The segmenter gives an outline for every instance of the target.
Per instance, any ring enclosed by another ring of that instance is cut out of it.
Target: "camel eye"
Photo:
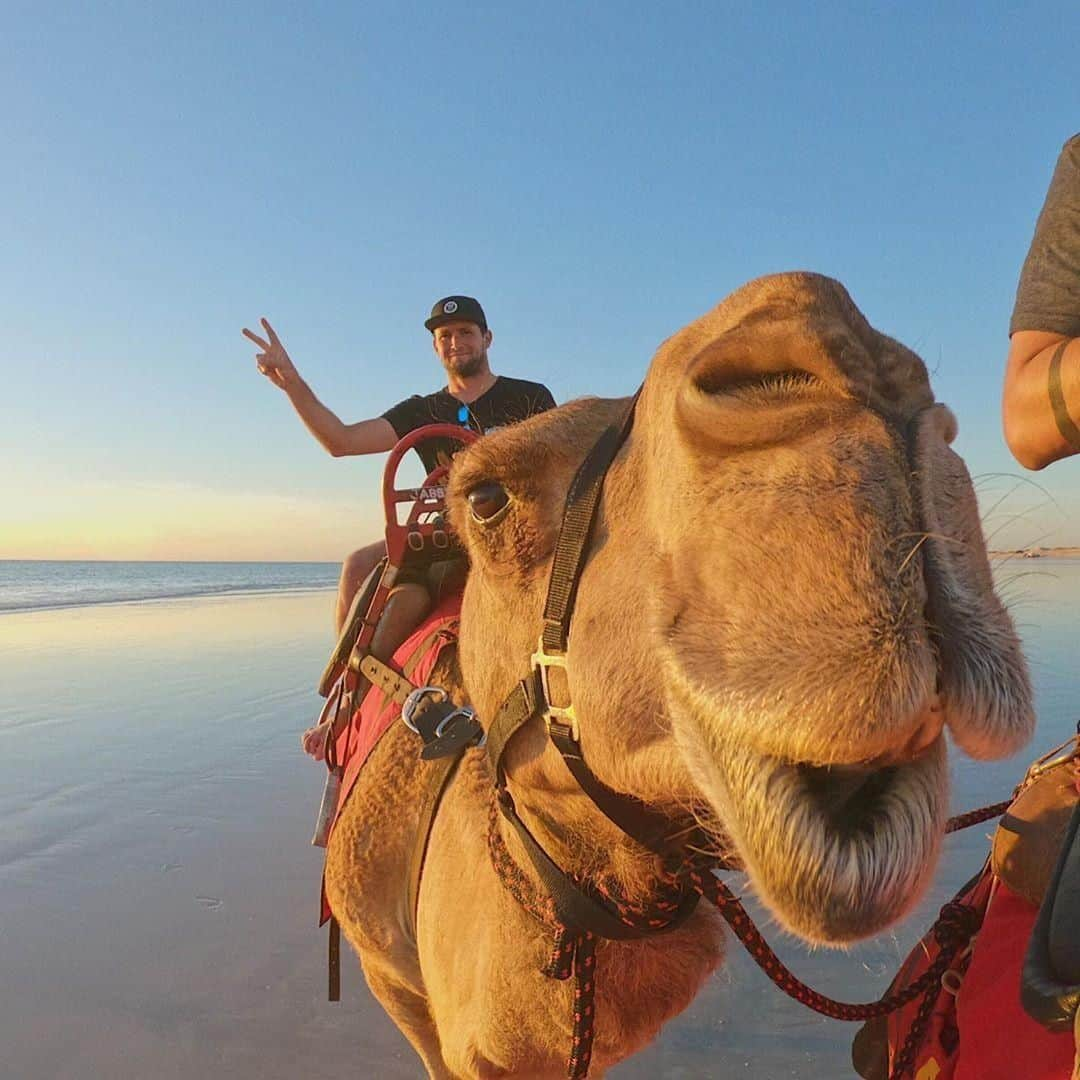
[[[472,517],[478,522],[484,524],[491,524],[500,517],[509,504],[509,497],[503,486],[490,480],[472,489],[467,497]]]

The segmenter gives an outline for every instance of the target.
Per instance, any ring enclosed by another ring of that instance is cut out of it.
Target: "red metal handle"
[[[400,566],[407,545],[417,550],[437,531],[445,531],[430,522],[419,522],[421,515],[431,517],[445,511],[445,481],[449,468],[442,464],[429,473],[420,487],[398,489],[395,485],[397,472],[405,455],[420,444],[435,439],[448,439],[466,446],[476,441],[480,437],[470,429],[452,424],[433,424],[413,430],[400,440],[392,450],[386,464],[383,481],[383,500],[386,523],[386,540],[391,563]],[[406,502],[413,503],[405,524],[398,524],[397,505]],[[445,546],[445,541],[437,546]]]

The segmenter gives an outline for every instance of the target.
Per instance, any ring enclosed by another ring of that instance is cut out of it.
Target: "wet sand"
[[[1,1074],[27,1080],[228,1077],[238,1080],[421,1076],[417,1059],[368,993],[354,959],[344,962],[342,1003],[325,1001],[325,933],[316,930],[321,854],[308,844],[323,777],[298,749],[298,733],[318,706],[313,686],[329,646],[330,593],[159,602],[0,616],[0,1012]],[[610,1074],[619,1077],[754,1077],[762,1080],[851,1076],[849,1046],[855,1027],[814,1016],[776,992],[733,943],[730,964],[714,977],[692,1008],[668,1026],[654,1046]],[[952,840],[929,900],[897,931],[842,955],[807,950],[769,935],[801,977],[848,1001],[875,998],[938,906],[980,864],[986,829]],[[1038,742],[1066,734],[1075,684],[1066,633],[1080,582],[1052,585],[1062,612],[1042,673],[1052,703]],[[1014,782],[1023,765],[1011,763],[958,767],[957,807],[993,800]]]

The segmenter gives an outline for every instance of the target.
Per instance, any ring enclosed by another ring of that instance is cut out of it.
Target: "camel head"
[[[912,352],[872,328],[837,281],[801,272],[750,282],[660,347],[645,379],[631,434],[609,472],[571,627],[566,678],[580,722],[582,751],[595,773],[612,786],[677,813],[691,807],[739,857],[759,895],[782,925],[812,942],[842,943],[877,932],[915,904],[933,871],[947,813],[946,728],[959,749],[979,759],[1010,755],[1028,739],[1034,720],[1026,668],[1011,620],[995,595],[971,482],[951,444],[957,422],[933,397],[924,365]],[[569,482],[589,447],[628,403],[585,399],[488,436],[459,456],[452,475],[451,515],[473,562],[464,602],[460,651],[465,685],[481,716],[490,717],[527,668],[538,638],[549,571]],[[510,772],[529,811],[552,829],[579,795],[536,720],[514,745]]]

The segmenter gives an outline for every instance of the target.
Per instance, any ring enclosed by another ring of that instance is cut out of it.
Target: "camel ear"
[[[918,414],[914,422],[915,483],[926,537],[922,548],[928,591],[931,632],[940,655],[941,685],[951,730],[958,745],[971,756],[983,759],[1005,757],[1019,750],[1031,736],[1035,721],[1028,670],[1012,620],[996,594],[971,480],[963,461],[948,445],[956,435],[956,419],[944,405],[934,405]]]

